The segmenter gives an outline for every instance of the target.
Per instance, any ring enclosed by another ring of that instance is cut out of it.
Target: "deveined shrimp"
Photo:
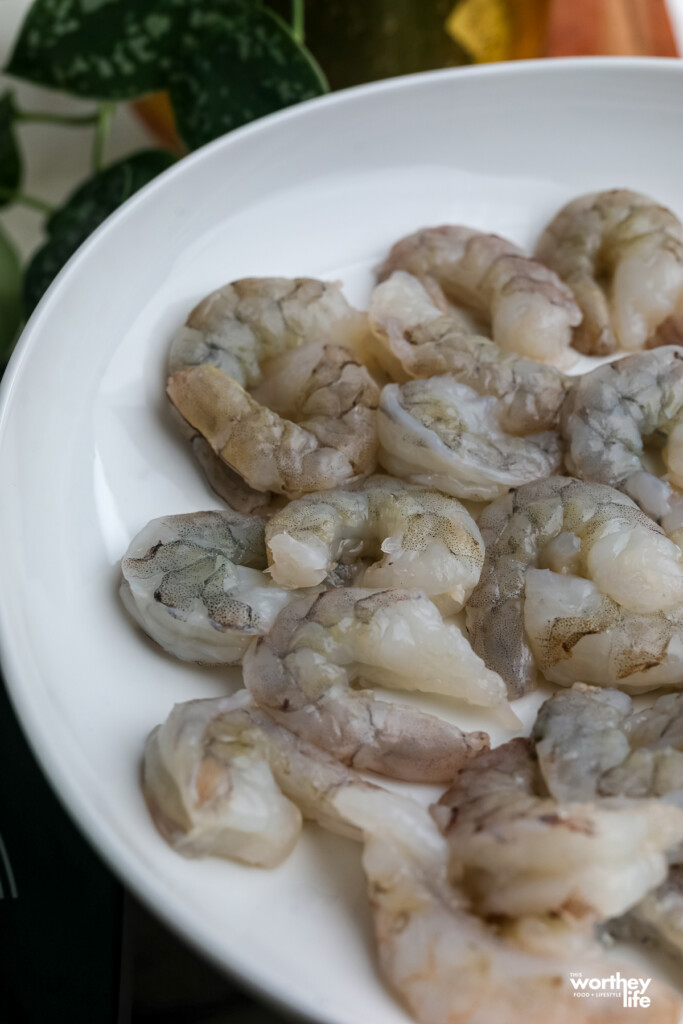
[[[244,659],[244,682],[258,704],[289,729],[355,767],[413,781],[445,781],[452,777],[455,768],[489,741],[484,733],[465,734],[444,720],[403,705],[379,700],[366,690],[352,690],[349,685],[357,679],[388,688],[446,694],[478,705],[505,709],[505,686],[499,676],[487,670],[455,625],[444,623],[435,605],[420,591],[338,588],[315,596],[295,597],[276,620],[270,632],[251,648]]]
[[[353,774],[328,753],[299,739],[255,705],[247,691],[242,690],[232,697],[196,700],[175,706],[164,723],[153,730],[146,742],[143,770],[143,789],[151,815],[160,832],[176,850],[186,856],[219,856],[263,867],[274,867],[288,856],[301,833],[302,815],[358,840],[361,832],[350,823],[341,822],[329,798],[353,776],[360,788],[376,789]]]
[[[547,795],[530,740],[519,738],[478,756],[460,770],[452,786],[431,810],[451,845],[451,874],[464,889],[481,915],[514,918],[558,916],[579,927],[598,924],[635,906],[646,893],[664,880],[668,871],[666,853],[683,840],[683,810],[656,800],[602,799],[589,802],[561,801]]]
[[[192,857],[213,855],[231,858],[255,865],[273,868],[289,855],[299,836],[302,820],[300,810],[283,795],[262,752],[270,730],[284,731],[254,707],[246,691],[240,691],[235,697],[198,700],[176,705],[164,723],[153,730],[146,741],[143,765],[143,790],[150,813],[161,834],[180,854]]]
[[[165,649],[181,659],[213,663],[237,664],[254,637],[267,632],[279,611],[288,602],[289,594],[266,576],[265,521],[257,516],[224,510],[163,517],[152,521],[133,539],[122,561],[123,582],[119,591],[126,608],[147,633]]]
[[[424,378],[447,373],[479,394],[497,397],[501,425],[510,434],[523,435],[547,430],[557,426],[559,411],[566,392],[567,378],[552,367],[502,351],[494,342],[474,334],[436,304],[422,283],[408,273],[397,271],[373,290],[369,312],[370,325],[378,344],[375,351],[378,360],[394,380],[401,382],[413,378]]]
[[[444,1024],[445,1020],[482,1024],[505,1020],[506,1024],[551,1020],[556,1024],[594,1024],[598,1021],[627,1024],[632,1012],[615,999],[576,999],[569,981],[570,971],[580,971],[589,977],[607,977],[618,968],[625,979],[633,972],[604,957],[600,947],[589,934],[570,940],[571,955],[540,955],[500,936],[495,926],[472,914],[462,890],[447,880],[448,845],[425,809],[412,800],[368,783],[316,748],[299,740],[238,697],[194,702],[176,707],[165,723],[150,734],[145,755],[144,784],[149,807],[161,831],[181,853],[214,854],[268,867],[280,862],[295,844],[302,813],[325,827],[363,841],[363,858],[382,974],[421,1024]],[[638,1015],[650,1024],[676,1024],[681,1005],[674,993],[655,980],[650,986],[651,1004]],[[568,929],[557,923],[560,948]]]
[[[606,486],[558,477],[525,486],[491,504],[478,519],[487,552],[481,578],[467,605],[467,623],[474,650],[506,680],[511,696],[519,696],[535,686],[537,667],[549,680],[565,685],[581,681],[638,692],[661,686],[679,686],[683,681],[683,560],[679,548],[624,494]]]
[[[264,365],[282,354],[322,340],[332,344],[354,344],[367,330],[365,316],[346,302],[339,283],[331,283],[305,278],[248,278],[233,282],[211,293],[197,305],[173,340],[168,357],[168,376],[197,365],[214,365],[247,389],[261,383]]]
[[[567,444],[566,460],[568,469],[577,476],[618,487],[632,496],[649,515],[662,524],[667,534],[674,535],[683,525],[683,498],[675,488],[683,488],[683,348],[672,346],[636,354],[602,366],[576,379],[569,391],[561,415],[562,432]],[[650,441],[662,447],[662,456],[668,471],[668,482],[660,479],[645,470],[642,461],[645,445]]]
[[[254,279],[233,284],[208,297],[194,312],[171,348],[167,393],[183,419],[206,439],[213,452],[257,491],[272,491],[291,496],[341,485],[364,478],[374,468],[376,452],[375,411],[380,393],[372,377],[354,354],[360,314],[348,307],[336,287],[309,281],[285,281],[281,279]]]
[[[443,226],[418,231],[396,243],[379,271],[381,281],[397,270],[407,271],[424,282],[430,291],[445,308],[447,300],[470,307],[490,321],[493,339],[502,350],[566,368],[577,359],[571,348],[572,330],[581,320],[581,313],[570,290],[552,270],[526,255],[514,244],[496,235],[483,233],[463,226]]]
[[[479,578],[484,557],[483,543],[476,523],[459,501],[438,491],[413,486],[389,477],[372,476],[356,491],[328,491],[293,501],[271,518],[266,529],[266,540],[271,573],[276,583],[289,589],[321,584],[339,564],[353,566],[361,559],[370,560],[355,578],[354,584],[367,587],[421,588],[443,611],[450,613],[461,608]]]
[[[539,241],[536,251],[537,257],[554,270],[570,287],[584,317],[574,332],[574,346],[587,354],[606,355],[620,348],[633,351],[657,342],[657,334],[667,337],[667,319],[683,312],[683,226],[673,213],[646,196],[623,189],[584,195],[566,205],[546,228]]]
[[[606,796],[624,796],[633,799],[670,797],[679,807],[683,790],[683,694],[670,694],[659,698],[652,707],[636,711],[626,694],[578,684],[568,690],[556,694],[540,708],[532,733],[540,770],[549,791],[558,800],[592,800]],[[673,864],[666,879],[623,916],[608,923],[609,931],[616,936],[656,944],[679,956],[683,955],[683,849],[680,844],[667,857]]]
[[[383,388],[377,420],[380,464],[390,473],[426,487],[433,487],[460,498],[484,501],[491,500],[524,483],[544,478],[557,471],[562,459],[560,440],[555,430],[521,437],[507,433],[502,423],[498,400],[492,396],[482,396],[447,373],[424,380],[413,380],[403,385],[389,384]]]
[[[636,711],[628,694],[576,683],[571,689],[557,693],[541,706],[532,732],[541,771],[548,789],[558,800],[589,800],[604,796],[659,797],[683,791],[683,693],[661,696],[651,707]]]

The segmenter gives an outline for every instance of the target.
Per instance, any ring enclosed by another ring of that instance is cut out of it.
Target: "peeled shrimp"
[[[683,347],[664,347],[649,352],[639,353],[602,366],[576,379],[569,392],[562,413],[562,432],[567,443],[566,463],[570,471],[579,477],[619,487],[636,500],[646,512],[663,525],[667,533],[673,535],[683,527],[683,497],[675,488],[683,488]],[[662,456],[667,468],[667,482],[646,471],[643,464],[644,445],[652,441],[662,448]]]
[[[439,718],[408,707],[376,699],[369,691],[349,689],[356,678],[389,688],[445,694],[474,704],[505,709],[505,687],[499,676],[487,670],[455,625],[444,623],[435,605],[420,591],[341,588],[313,596],[294,598],[275,622],[269,634],[251,648],[244,659],[244,682],[258,704],[300,737],[317,745],[354,767],[413,781],[446,781],[465,760],[489,742],[485,733],[466,734]]]
[[[248,278],[233,282],[211,293],[197,305],[173,340],[168,357],[168,377],[197,365],[213,365],[246,388],[256,387],[262,380],[264,364],[286,352],[323,340],[331,344],[354,344],[367,329],[365,316],[347,304],[341,290],[341,285],[304,278]]]
[[[669,797],[680,807],[683,796],[683,694],[671,694],[659,698],[652,707],[636,711],[626,694],[578,684],[568,690],[556,694],[541,707],[533,731],[539,767],[549,791],[559,800],[589,800],[604,796],[624,795],[631,798]],[[674,862],[666,879],[626,914],[609,923],[609,931],[618,937],[656,944],[681,957],[683,949],[683,845],[669,851],[669,861]]]
[[[251,487],[215,453],[209,444],[200,434],[193,432],[189,439],[193,453],[212,489],[232,508],[241,513],[265,516],[271,514],[280,507],[284,499],[270,492],[258,491]]]
[[[651,707],[636,711],[630,698],[624,693],[578,684],[570,689],[553,695],[540,709],[532,732],[541,771],[549,791],[559,800],[580,799],[621,795],[634,798],[659,797],[683,791],[683,693],[663,695]]]
[[[658,343],[658,335],[671,335],[666,322],[672,320],[676,336],[676,314],[683,312],[683,226],[671,211],[643,195],[622,189],[584,195],[565,206],[543,232],[535,254],[570,286],[584,318],[574,331],[574,346],[584,353],[596,355],[609,354],[620,348],[632,351]]]
[[[616,938],[658,947],[679,960],[683,957],[683,866],[674,865],[663,883],[644,897],[637,906],[631,909],[628,914],[609,923],[609,932]]]
[[[625,979],[634,972],[604,957],[598,943],[585,934],[560,956],[538,955],[505,938],[469,910],[464,893],[447,880],[448,847],[426,810],[412,800],[366,782],[322,752],[295,737],[238,698],[190,702],[176,707],[167,721],[150,735],[145,755],[144,784],[148,804],[163,833],[182,853],[222,855],[269,867],[281,861],[296,840],[301,818],[298,808],[325,827],[363,840],[363,856],[382,974],[421,1024],[442,1024],[446,1021],[486,1024],[503,1020],[508,1024],[550,1020],[555,1024],[594,1024],[598,1021],[627,1024],[634,1012],[614,999],[575,999],[569,973],[579,971],[590,977],[609,977],[617,968]],[[650,987],[651,1002],[637,1016],[650,1024],[676,1024],[681,1005],[674,993],[655,980]],[[554,926],[561,944],[565,930],[560,922]]]
[[[497,400],[490,396],[481,396],[448,374],[424,380],[415,380],[402,385],[390,384],[383,388],[377,422],[380,446],[379,461],[389,473],[426,487],[434,487],[460,498],[484,501],[491,500],[524,483],[547,477],[560,467],[562,456],[558,435],[553,431],[522,437],[508,435],[502,426]]]
[[[514,244],[496,235],[483,233],[463,226],[445,226],[418,231],[396,243],[378,273],[381,281],[397,270],[407,271],[424,282],[432,294],[445,306],[448,300],[468,306],[491,322],[493,340],[502,350],[566,368],[576,361],[576,354],[571,350],[572,330],[581,320],[581,313],[570,290],[552,270],[526,255]]]
[[[547,796],[530,740],[518,739],[483,753],[460,771],[452,787],[432,810],[451,846],[451,873],[471,899],[478,913],[516,918],[553,915],[590,926],[627,911],[667,876],[666,853],[683,839],[683,809],[665,805],[657,800],[604,799],[591,802],[560,802]]]
[[[567,379],[552,367],[502,351],[493,341],[475,334],[435,303],[422,283],[408,273],[397,271],[373,290],[369,311],[370,325],[378,344],[375,351],[378,360],[395,381],[450,373],[459,383],[467,385],[480,395],[490,395],[498,399],[497,407],[501,425],[508,433],[522,436],[551,429],[557,425],[559,411],[565,395]]]
[[[511,696],[519,696],[535,686],[537,667],[548,680],[569,686],[577,680],[637,692],[664,686],[680,686],[683,682],[683,559],[679,548],[624,494],[606,486],[559,477],[527,485],[491,504],[478,519],[487,551],[482,576],[467,605],[467,626],[474,650],[506,680]]]
[[[348,782],[352,773],[324,751],[300,740],[257,707],[244,689],[232,697],[198,700],[176,705],[164,723],[153,730],[146,742],[143,770],[143,790],[151,814],[161,834],[181,854],[192,857],[213,855],[237,860],[257,866],[274,867],[287,857],[301,834],[302,814],[357,840],[361,831],[341,821],[329,798]],[[370,786],[358,779],[359,787]]]
[[[375,410],[379,394],[377,386],[352,349],[365,318],[347,306],[337,286],[312,281],[265,278],[233,283],[206,298],[192,314],[171,347],[167,393],[188,427],[204,436],[213,452],[257,491],[273,491],[290,496],[342,485],[361,479],[374,469],[376,450]]]
[[[148,634],[167,651],[184,660],[231,664],[239,663],[253,638],[268,631],[278,613],[289,600],[289,594],[274,584],[262,570],[267,564],[264,533],[265,521],[259,517],[226,510],[168,516],[153,520],[133,539],[122,561],[123,580],[119,593],[128,611]]]
[[[314,586],[323,582],[340,563],[353,565],[360,559],[372,560],[353,581],[358,585],[369,587],[419,587],[445,612],[451,613],[460,609],[478,581],[484,557],[483,541],[475,522],[460,502],[437,491],[413,486],[388,477],[372,476],[357,491],[328,491],[291,502],[271,519],[265,532],[271,573],[276,583],[289,588]]]

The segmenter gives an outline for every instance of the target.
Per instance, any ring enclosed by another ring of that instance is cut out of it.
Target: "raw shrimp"
[[[119,593],[129,612],[149,635],[166,650],[184,660],[237,665],[254,637],[267,632],[278,613],[290,599],[288,592],[276,586],[262,570],[266,567],[265,522],[261,517],[225,510],[168,516],[153,520],[133,539],[122,561],[123,580]]]
[[[165,722],[153,730],[146,741],[142,775],[143,790],[150,813],[159,831],[178,853],[193,857],[213,855],[227,857],[263,867],[274,867],[287,857],[296,843],[301,829],[302,817],[298,808],[283,795],[262,752],[270,729],[285,732],[269,720],[267,715],[253,708],[248,693],[241,691],[234,697],[192,701],[175,705]]]
[[[667,878],[663,883],[650,893],[625,915],[609,923],[608,930],[614,938],[642,943],[648,946],[656,946],[680,961],[683,956],[683,867],[675,864],[670,870]]]
[[[574,331],[574,345],[582,352],[595,355],[609,354],[620,348],[632,351],[646,347],[657,333],[667,335],[666,320],[683,311],[683,226],[673,213],[647,197],[627,190],[620,189],[582,196],[566,205],[543,232],[535,254],[570,286],[584,318]]]
[[[495,343],[472,333],[451,314],[447,314],[434,302],[422,283],[408,273],[398,271],[374,289],[370,305],[370,324],[378,343],[375,350],[377,359],[394,380],[401,382],[413,378],[424,378],[449,372],[459,383],[467,385],[479,394],[497,397],[501,425],[508,433],[521,436],[557,427],[559,411],[566,392],[567,378],[552,367],[501,351]]]
[[[286,281],[282,279],[254,279],[230,285],[208,297],[195,311],[171,347],[167,395],[189,427],[203,436],[213,452],[257,491],[272,491],[291,496],[350,483],[363,478],[374,469],[376,453],[375,410],[380,396],[376,383],[354,353],[361,315],[347,306],[337,287],[311,281]]]
[[[559,801],[590,801],[601,795],[599,782],[602,775],[623,762],[631,750],[624,725],[633,711],[631,697],[620,691],[599,688],[578,683],[569,689],[558,693],[544,703],[539,710],[532,732],[540,769],[549,792]]]
[[[419,231],[397,242],[378,273],[381,281],[397,270],[407,271],[424,282],[440,304],[447,306],[447,300],[468,306],[491,322],[493,340],[503,350],[565,368],[575,363],[576,355],[571,349],[572,329],[581,321],[581,313],[570,290],[553,271],[523,253],[516,245],[496,235],[483,233],[463,226],[444,226]]]
[[[288,365],[291,407],[287,414],[301,416],[298,422],[281,415],[258,402],[234,380],[213,366],[205,365],[176,373],[167,383],[169,397],[180,413],[207,440],[214,452],[256,490],[271,490],[289,497],[351,483],[361,479],[374,470],[377,446],[375,414],[380,390],[349,349],[320,343],[293,354]]]
[[[189,439],[193,453],[212,489],[233,509],[241,513],[265,516],[271,514],[281,506],[285,499],[270,492],[258,491],[251,487],[215,453],[207,441],[199,434],[193,432]]]
[[[330,491],[308,496],[290,503],[269,521],[265,533],[271,572],[276,584],[290,588],[314,586],[323,582],[340,563],[352,565],[362,558],[372,560],[354,580],[354,584],[369,587],[416,587],[422,589],[445,614],[460,610],[479,578],[484,557],[483,541],[475,521],[458,501],[437,491],[413,486],[388,477],[369,477],[357,491]]]
[[[600,923],[629,909],[667,876],[667,851],[683,840],[683,809],[665,805],[657,800],[602,799],[594,802],[559,802],[546,793],[530,740],[520,738],[481,754],[459,772],[453,785],[431,811],[451,845],[451,874],[470,897],[476,910],[485,916],[494,915],[516,918],[557,915],[579,925]]]
[[[597,797],[623,795],[631,798],[668,797],[680,806],[683,795],[683,694],[671,694],[659,698],[652,707],[637,712],[626,694],[578,684],[568,690],[556,694],[541,706],[532,734],[541,771],[549,791],[558,800],[593,800]],[[673,863],[666,880],[647,895],[624,916],[609,922],[608,929],[615,936],[659,945],[668,951],[683,957],[683,845],[669,851],[669,861]]]
[[[361,831],[340,821],[328,798],[348,782],[351,773],[326,752],[299,739],[257,707],[244,689],[232,697],[196,700],[176,705],[164,723],[153,730],[146,742],[143,770],[143,789],[150,812],[160,832],[177,851],[186,856],[219,856],[271,868],[282,862],[292,850],[300,834],[303,814],[338,832],[359,840]],[[358,786],[374,788],[358,779]]]
[[[560,922],[554,925],[561,949],[566,936],[571,949],[554,956],[528,952],[469,911],[464,893],[447,880],[448,847],[426,810],[412,800],[366,782],[318,749],[301,741],[238,698],[200,701],[177,706],[163,725],[154,730],[147,743],[144,774],[145,791],[150,809],[163,834],[184,854],[214,854],[265,866],[277,864],[287,855],[298,835],[301,817],[298,809],[325,827],[363,841],[363,858],[382,974],[421,1024],[443,1024],[447,1021],[486,1024],[503,1020],[508,1024],[550,1020],[555,1024],[628,1024],[633,1012],[614,999],[574,999],[569,972],[581,971],[585,977],[609,977],[617,968],[626,980],[634,972],[606,958],[593,938],[582,934],[578,942]],[[655,980],[650,986],[651,1004],[637,1015],[649,1024],[676,1024],[681,1004],[673,992]]]
[[[537,666],[547,679],[565,685],[581,681],[638,692],[662,686],[680,686],[683,682],[683,561],[680,550],[625,494],[603,485],[559,477],[530,484],[494,502],[478,519],[487,551],[482,576],[467,605],[467,623],[474,650],[505,679],[511,696],[519,696],[535,686]]]
[[[339,283],[331,283],[305,278],[248,278],[233,282],[211,293],[197,305],[173,340],[168,357],[168,377],[197,365],[214,365],[246,388],[256,387],[261,381],[263,365],[286,352],[323,340],[332,344],[355,344],[367,331],[367,317],[346,303]]]
[[[683,693],[664,695],[648,708],[635,712],[630,698],[624,693],[577,684],[570,689],[556,694],[540,708],[532,733],[541,771],[549,791],[559,800],[589,800],[604,796],[660,797],[673,793],[683,793]]]
[[[673,346],[636,354],[602,366],[576,379],[567,396],[561,415],[562,432],[567,444],[566,460],[568,469],[579,477],[615,486],[629,494],[673,537],[683,525],[683,497],[676,488],[683,488],[683,348]],[[668,470],[668,482],[646,472],[642,462],[644,445],[652,441],[662,448],[662,456]]]
[[[251,648],[244,659],[244,682],[258,704],[300,737],[316,744],[352,766],[414,781],[447,781],[465,760],[489,741],[485,733],[464,734],[448,722],[403,705],[380,700],[367,691],[353,691],[349,686],[356,678],[390,688],[443,694],[510,713],[505,701],[505,686],[499,676],[487,670],[455,625],[444,623],[435,605],[420,591],[341,588],[313,596],[294,598],[275,622],[269,634]]]
[[[385,386],[382,392],[377,422],[380,447],[379,461],[389,473],[426,487],[434,487],[460,498],[484,501],[491,500],[522,484],[549,476],[560,468],[562,456],[559,438],[554,430],[522,437],[508,435],[501,422],[499,405],[495,397],[478,395],[472,388],[458,382],[449,374],[422,380],[414,380],[402,385],[392,384]]]

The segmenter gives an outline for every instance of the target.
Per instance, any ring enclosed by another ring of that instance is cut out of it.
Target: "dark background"
[[[284,1018],[260,1004],[201,959],[130,896],[92,850],[55,797],[26,743],[4,687],[0,684],[0,1023],[5,1024],[228,1024],[274,1024]]]

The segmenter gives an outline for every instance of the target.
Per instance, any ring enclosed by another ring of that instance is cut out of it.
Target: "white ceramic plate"
[[[187,159],[132,199],[71,260],[35,313],[5,378],[0,437],[0,618],[5,671],[19,715],[47,775],[81,826],[109,863],[142,898],[208,955],[278,1000],[327,1024],[398,1024],[407,1017],[378,981],[358,849],[311,826],[290,861],[270,873],[215,860],[187,862],[166,847],[150,823],[138,787],[139,758],[146,733],[179,701],[225,692],[225,674],[186,666],[164,656],[130,624],[116,598],[118,562],[132,535],[152,517],[217,505],[166,413],[161,369],[168,338],[200,296],[228,280],[247,275],[306,275],[343,279],[351,301],[366,302],[375,265],[394,239],[423,225],[457,221],[495,231],[530,246],[544,222],[569,198],[587,190],[624,186],[645,191],[683,215],[683,67],[674,61],[580,60],[467,69],[394,80],[305,104],[234,133]]]

